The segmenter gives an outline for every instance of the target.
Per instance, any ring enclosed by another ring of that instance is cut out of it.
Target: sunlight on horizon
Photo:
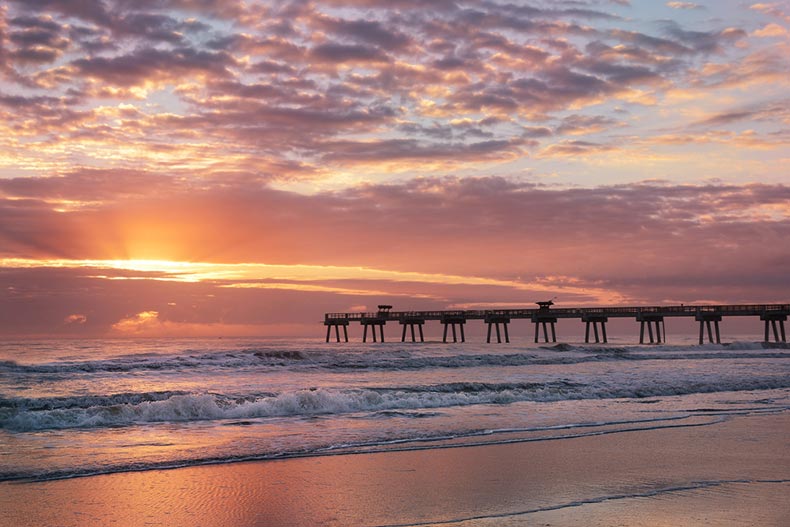
[[[195,283],[200,282],[230,282],[221,286],[233,288],[285,289],[320,292],[330,292],[356,295],[397,296],[408,296],[418,298],[442,298],[425,291],[419,294],[310,284],[266,282],[266,280],[291,280],[301,282],[350,280],[393,282],[412,282],[435,285],[459,285],[492,286],[534,292],[577,294],[596,297],[598,302],[617,303],[626,300],[621,295],[605,289],[573,285],[575,281],[572,277],[558,276],[547,276],[542,280],[524,281],[435,273],[427,273],[348,266],[325,266],[300,264],[228,263],[192,262],[161,260],[90,260],[5,258],[0,260],[0,267],[11,268],[65,268],[128,271],[153,274],[153,276],[120,276],[92,275],[93,278],[117,280],[158,280]]]

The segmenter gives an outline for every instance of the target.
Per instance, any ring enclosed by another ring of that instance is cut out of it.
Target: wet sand
[[[107,475],[46,482],[0,484],[0,525],[26,526],[145,525],[188,526],[372,525],[448,525],[477,526],[512,525],[631,526],[664,525],[709,526],[752,525],[764,527],[790,525],[790,413],[696,420],[665,428],[483,446],[347,455],[239,463]]]

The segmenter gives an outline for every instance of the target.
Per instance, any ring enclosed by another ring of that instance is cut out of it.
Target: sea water
[[[0,344],[0,481],[53,479],[234,461],[402,449],[444,448],[460,444],[481,444],[552,439],[648,428],[712,424],[735,415],[786,412],[790,406],[790,350],[787,345],[742,341],[698,346],[691,339],[670,345],[594,344],[538,344],[517,340],[509,344],[461,343],[327,343],[313,339],[265,340],[257,339],[61,340],[8,342]]]

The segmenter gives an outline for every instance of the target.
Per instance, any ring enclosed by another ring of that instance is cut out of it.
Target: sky
[[[0,327],[1,337],[254,336],[321,335],[324,312],[366,310],[387,302],[398,310],[521,307],[556,296],[558,306],[790,302],[790,2],[575,0],[562,1],[434,0],[259,1],[223,0],[9,0],[0,5]]]

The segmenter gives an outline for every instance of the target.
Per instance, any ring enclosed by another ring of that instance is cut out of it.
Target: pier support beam
[[[368,328],[370,327],[372,331],[372,341],[377,343],[376,327],[379,327],[380,337],[381,342],[384,343],[384,333],[383,329],[386,322],[382,320],[363,319],[361,323],[363,326],[363,343],[367,341],[367,336]]]
[[[405,342],[407,334],[407,325],[410,330],[411,338],[411,342],[416,342],[415,326],[419,327],[419,334],[420,342],[424,342],[423,326],[425,322],[425,319],[413,318],[400,319],[400,322],[403,328],[402,331],[402,337],[401,342]]]
[[[535,330],[534,341],[535,343],[539,342],[539,332],[540,326],[542,326],[544,342],[550,342],[547,329],[549,324],[551,328],[551,342],[556,342],[556,332],[555,325],[558,319],[553,317],[534,315],[531,320],[535,325]]]
[[[348,320],[329,320],[324,323],[327,328],[326,339],[327,344],[330,341],[331,331],[334,326],[336,341],[341,342],[339,329],[342,325],[344,337],[345,342],[348,342],[348,333],[347,328],[349,323]]]
[[[775,342],[787,342],[785,328],[785,322],[789,316],[782,314],[764,314],[760,316],[760,320],[765,322],[765,335],[764,342],[771,342],[769,330],[769,322],[770,324]]]
[[[723,317],[719,314],[699,313],[695,316],[695,320],[699,322],[700,326],[699,337],[699,343],[700,345],[704,343],[704,330],[707,329],[708,343],[721,343],[719,323]],[[714,323],[715,331],[715,341],[711,323],[712,321]]]
[[[586,323],[585,336],[585,343],[590,343],[590,329],[591,323],[594,331],[595,344],[601,342],[598,329],[598,324],[600,323],[603,341],[604,344],[608,342],[606,330],[606,322],[608,321],[608,317],[599,315],[582,315],[582,321]]]
[[[499,315],[486,315],[484,319],[485,323],[488,325],[487,332],[487,343],[491,342],[492,327],[495,326],[496,332],[497,343],[502,343],[500,328],[500,324],[502,324],[504,332],[505,342],[508,343],[510,342],[509,338],[508,325],[510,322],[510,318]]]
[[[640,324],[640,344],[645,344],[645,328],[647,326],[649,342],[651,344],[659,344],[666,341],[666,332],[664,318],[662,315],[639,314],[636,319]],[[655,327],[655,337],[653,330]]]
[[[449,316],[444,316],[440,319],[444,327],[443,330],[443,342],[446,344],[448,336],[448,329],[452,330],[452,342],[458,342],[458,338],[460,333],[460,341],[465,342],[464,326],[466,322],[466,318],[462,316],[453,315]]]

